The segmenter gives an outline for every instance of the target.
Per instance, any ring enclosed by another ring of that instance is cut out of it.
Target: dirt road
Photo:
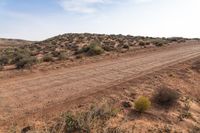
[[[141,54],[135,55],[137,56],[122,57],[118,59],[109,60],[101,61],[101,62],[78,66],[49,72],[44,75],[43,73],[39,74],[35,74],[18,77],[0,81],[0,125],[10,119],[25,115],[31,112],[36,112],[45,108],[51,105],[52,106],[57,104],[64,101],[70,101],[71,99],[80,97],[83,94],[89,94],[95,91],[104,89],[109,86],[115,85],[133,78],[139,75],[148,73],[183,61],[188,60],[195,57],[200,56],[200,44],[196,43],[192,43],[190,44],[185,44],[169,49],[158,50],[153,52]]]

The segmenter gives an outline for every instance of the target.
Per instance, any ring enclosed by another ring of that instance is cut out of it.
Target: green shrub
[[[84,46],[80,49],[78,53],[85,53],[90,56],[93,56],[102,54],[104,51],[104,50],[100,45],[98,42],[93,42],[88,46]]]
[[[146,97],[143,96],[138,99],[136,101],[134,105],[135,108],[138,112],[143,113],[144,112],[148,109],[149,109],[151,104],[150,100]]]
[[[104,51],[98,43],[91,43],[89,46],[89,51],[88,49],[87,53],[89,56],[99,55],[103,53]]]
[[[24,57],[17,61],[19,62],[16,62],[16,65],[17,69],[29,68],[30,67],[37,62],[37,59],[35,57],[27,56],[28,57]]]
[[[27,58],[31,57],[31,53],[28,51],[21,49],[16,49],[12,55],[10,55],[11,57],[11,63],[14,64],[18,63],[19,61],[25,58]]]
[[[171,89],[166,87],[162,87],[155,93],[154,97],[154,101],[158,104],[162,106],[171,106],[177,102],[180,96],[179,93],[174,90]]]
[[[50,62],[54,61],[53,56],[52,54],[46,54],[45,56],[44,54],[43,61],[46,62]]]

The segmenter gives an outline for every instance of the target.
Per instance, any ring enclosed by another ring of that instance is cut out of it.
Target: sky
[[[196,38],[200,38],[200,0],[0,0],[0,38],[16,38],[36,41],[43,40],[56,35],[67,33],[89,33],[112,34],[118,34],[139,36],[166,37],[172,37],[176,36],[181,37]]]

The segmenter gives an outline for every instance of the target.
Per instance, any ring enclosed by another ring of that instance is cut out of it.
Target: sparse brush
[[[146,44],[146,42],[142,40],[139,41],[139,46],[145,46]]]
[[[45,56],[44,54],[43,61],[46,62],[50,62],[54,61],[53,56],[52,54],[46,54]]]
[[[160,47],[164,45],[162,42],[157,42],[154,44],[158,47]]]
[[[93,42],[88,46],[83,46],[82,49],[80,49],[78,53],[85,53],[90,56],[93,56],[102,54],[104,51],[104,50],[100,45],[98,42]]]
[[[66,60],[67,58],[67,54],[63,52],[60,52],[58,56],[57,55],[58,59],[59,60]]]
[[[192,118],[192,113],[191,115],[190,109],[191,107],[189,98],[187,98],[184,102],[184,106],[180,113],[180,115],[178,117],[180,121],[182,121],[186,118]]]
[[[37,60],[35,57],[27,56],[29,57],[24,57],[17,61],[19,62],[16,62],[16,65],[17,69],[29,68],[38,61]]]
[[[81,130],[80,129],[79,123],[78,122],[74,115],[70,114],[72,113],[67,113],[65,117],[65,125],[66,123],[65,128],[65,132],[67,133],[71,133],[77,131]]]
[[[103,53],[104,51],[100,46],[99,44],[93,43],[91,45],[90,43],[89,50],[88,49],[87,53],[89,56],[99,55]]]
[[[92,128],[97,126],[97,127],[101,128],[100,127],[104,126],[105,122],[110,118],[116,116],[116,115],[118,112],[118,110],[114,109],[111,104],[105,103],[103,103],[99,105],[91,106],[91,107],[88,111],[84,112],[80,112],[72,114],[73,113],[68,112],[65,114],[64,115],[64,123],[63,125],[63,121],[59,122],[53,127],[51,128],[55,131],[59,131],[67,133],[79,132],[82,133],[82,132],[86,133],[90,133]]]
[[[99,106],[92,106],[89,112],[88,112],[91,117],[94,118],[107,119],[111,117],[116,115],[118,111],[119,110],[115,109],[108,104],[109,103],[105,103]]]
[[[141,113],[145,112],[146,110],[150,108],[151,104],[150,100],[146,97],[143,96],[141,97],[135,101],[135,102],[134,106],[137,111]]]
[[[162,106],[167,106],[169,107],[175,104],[175,102],[176,104],[180,96],[178,92],[169,88],[165,87],[161,87],[158,91],[157,89],[154,96],[154,101],[158,104]]]

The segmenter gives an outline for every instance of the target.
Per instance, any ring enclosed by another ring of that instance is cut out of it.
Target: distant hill
[[[0,49],[5,48],[14,47],[23,46],[24,45],[34,43],[31,41],[16,39],[10,39],[0,38]]]

